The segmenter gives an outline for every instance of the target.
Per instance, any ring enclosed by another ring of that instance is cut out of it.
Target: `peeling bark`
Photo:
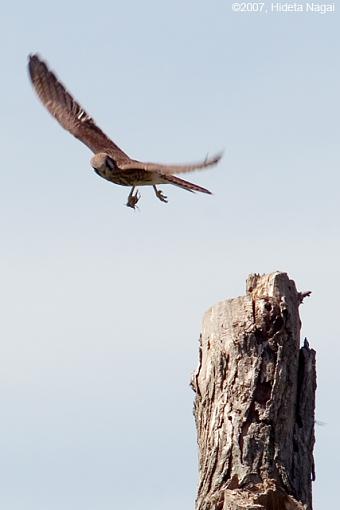
[[[197,430],[200,460],[200,478],[195,510],[284,510],[312,509],[311,483],[314,478],[313,448],[314,442],[314,415],[316,382],[315,361],[315,351],[309,348],[308,342],[300,349],[300,321],[298,307],[309,293],[298,293],[294,283],[285,273],[276,272],[265,276],[252,275],[247,279],[247,296],[221,302],[212,307],[204,316],[200,345],[199,365],[192,379],[192,386],[196,394],[194,410]]]

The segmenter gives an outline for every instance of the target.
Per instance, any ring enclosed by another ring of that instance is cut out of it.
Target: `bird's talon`
[[[167,196],[165,196],[161,190],[157,190],[156,194],[160,201],[161,201],[165,203],[169,202],[168,201],[167,198]]]
[[[129,195],[128,198],[126,205],[127,206],[131,208],[136,209],[136,205],[139,200],[141,196],[139,192],[137,190],[136,193],[134,195],[132,194]]]

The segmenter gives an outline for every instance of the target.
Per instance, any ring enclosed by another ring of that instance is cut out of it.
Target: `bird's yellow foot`
[[[157,190],[156,186],[153,186],[154,188],[155,193],[158,199],[163,202],[166,203],[168,202],[167,197],[168,196],[165,196],[161,190]]]
[[[130,207],[134,209],[136,208],[136,205],[139,200],[141,196],[139,192],[138,193],[138,189],[135,194],[131,193],[129,194],[128,199],[126,205],[126,206]]]

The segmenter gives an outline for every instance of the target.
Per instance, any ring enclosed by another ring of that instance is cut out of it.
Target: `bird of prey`
[[[132,159],[109,138],[97,126],[93,120],[75,100],[41,58],[36,54],[29,56],[28,70],[31,80],[37,94],[44,105],[50,113],[64,128],[90,148],[94,155],[91,160],[91,164],[95,172],[103,178],[116,184],[131,187],[126,206],[134,209],[140,197],[137,187],[148,185],[152,185],[158,199],[163,202],[167,202],[167,197],[156,186],[160,184],[171,184],[192,192],[200,192],[210,194],[212,193],[204,188],[173,175],[179,173],[183,173],[205,168],[217,164],[223,154],[219,154],[198,163],[179,165],[172,165],[144,162]]]

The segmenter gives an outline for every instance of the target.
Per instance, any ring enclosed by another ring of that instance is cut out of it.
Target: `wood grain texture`
[[[247,295],[221,302],[209,309],[204,316],[200,345],[199,365],[192,379],[192,386],[196,394],[194,410],[197,430],[200,460],[200,475],[196,510],[234,510],[247,509],[282,510],[312,509],[311,481],[314,476],[313,450],[314,442],[314,416],[316,380],[315,363],[315,351],[310,349],[307,341],[300,350],[300,330],[299,305],[307,294],[297,292],[294,282],[284,273],[278,272],[263,276],[252,275],[247,279]]]

